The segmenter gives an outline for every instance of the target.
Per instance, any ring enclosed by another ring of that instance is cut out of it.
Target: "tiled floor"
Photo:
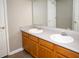
[[[9,56],[3,57],[6,58],[33,58],[31,55],[24,51],[23,51],[21,52],[20,52],[16,54]]]

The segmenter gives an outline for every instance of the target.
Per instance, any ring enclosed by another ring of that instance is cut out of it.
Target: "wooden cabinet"
[[[40,39],[39,37],[39,44],[48,48],[52,50],[54,50],[54,44],[47,41],[43,39]]]
[[[79,53],[77,53],[66,48],[60,46],[52,43],[45,40],[32,35],[24,32],[22,32],[23,44],[23,48],[33,56],[35,57],[44,58],[79,58]]]
[[[57,53],[57,52],[54,53],[55,55],[54,54],[55,58],[67,58],[61,54]]]
[[[38,38],[32,35],[28,35],[30,36],[29,39],[33,40],[33,41],[38,43]]]
[[[74,52],[66,48],[60,47],[62,46],[55,45],[55,51],[59,53],[60,54],[61,54],[67,58],[79,58],[79,53]]]
[[[37,50],[38,44],[32,40],[30,39],[30,35],[26,33],[23,32],[22,34],[23,42],[23,48],[32,55],[32,56],[37,57]]]
[[[29,39],[25,37],[23,37],[23,48],[29,52],[31,52],[31,40],[27,40]]]
[[[40,39],[39,37],[39,41],[38,52],[38,57],[41,58],[41,57],[44,58],[54,58],[54,44],[47,41],[43,39]]]
[[[31,52],[31,55],[35,57],[38,57],[38,44],[35,42],[31,40],[31,50],[30,48]]]
[[[53,58],[54,56],[54,51],[51,50],[41,45],[39,45],[38,48],[38,57],[41,58]]]
[[[29,34],[24,32],[22,32],[22,38],[25,37],[29,38]]]

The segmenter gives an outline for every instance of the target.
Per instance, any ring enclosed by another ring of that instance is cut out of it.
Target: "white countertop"
[[[67,30],[55,28],[51,28],[49,29],[48,27],[38,26],[34,25],[36,26],[28,26],[19,28],[22,29],[20,30],[26,32],[35,36],[43,39],[56,44],[69,49],[71,50],[79,53],[79,45],[78,47],[79,43],[79,32],[78,32]],[[67,34],[68,35],[73,37],[74,38],[74,42],[65,44],[56,42],[50,39],[50,35],[53,34],[61,34],[62,32],[66,32]],[[33,28],[34,27],[35,27],[43,29],[45,31],[42,33],[37,34],[35,33],[29,33],[29,29]]]

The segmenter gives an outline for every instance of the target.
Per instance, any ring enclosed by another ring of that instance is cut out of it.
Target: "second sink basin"
[[[44,31],[42,29],[34,28],[33,28],[28,31],[31,33],[42,33]]]
[[[71,43],[75,40],[70,36],[64,36],[60,34],[54,34],[50,36],[51,40],[52,40],[59,43],[63,43],[68,44],[66,43]]]

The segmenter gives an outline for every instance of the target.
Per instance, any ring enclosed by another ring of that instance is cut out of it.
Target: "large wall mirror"
[[[33,8],[32,7],[33,11],[33,24],[38,25],[46,26],[54,28],[59,28],[68,29],[72,30],[79,31],[79,6],[78,8],[79,4],[79,0],[32,0],[33,6],[32,4]]]

